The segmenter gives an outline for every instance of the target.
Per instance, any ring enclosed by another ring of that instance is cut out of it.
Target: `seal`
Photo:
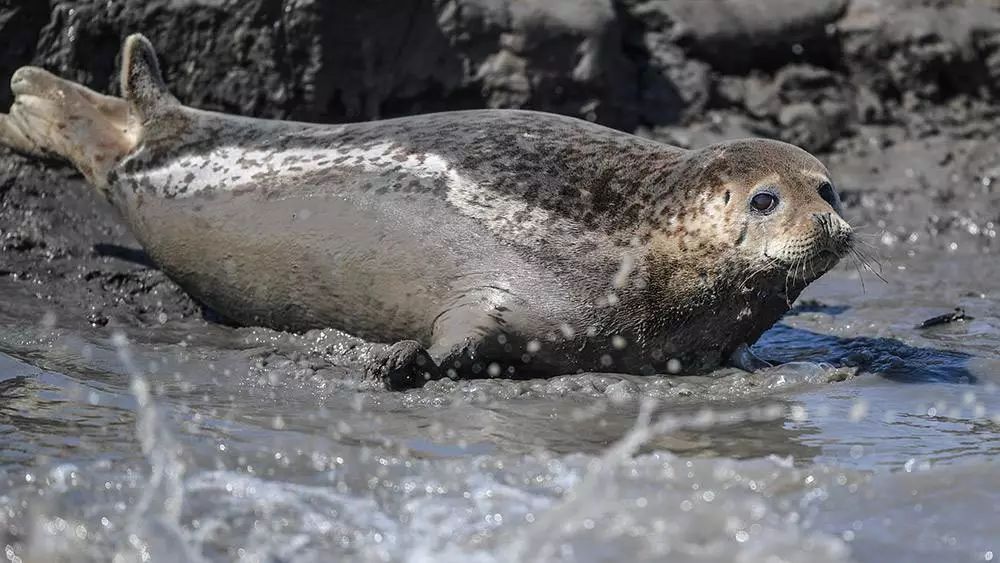
[[[123,98],[105,96],[31,66],[17,70],[11,82],[16,99],[9,114],[0,116],[0,142],[19,151],[67,159],[115,205],[155,263],[196,299],[236,323],[296,331],[331,326],[391,346],[371,358],[366,376],[396,390],[441,377],[542,377],[585,371],[652,374],[704,372],[729,363],[749,369],[765,365],[748,348],[785,313],[804,287],[834,266],[855,242],[828,171],[816,158],[794,146],[771,140],[737,140],[694,150],[677,148],[574,118],[532,111],[482,110],[437,113],[381,121],[331,125],[253,119],[184,107],[166,88],[152,45],[138,34],[125,41],[121,77]]]

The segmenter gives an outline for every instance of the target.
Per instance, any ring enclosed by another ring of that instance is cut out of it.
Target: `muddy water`
[[[357,362],[370,346],[330,330],[296,336],[255,329],[234,329],[198,322],[168,322],[154,331],[77,330],[23,294],[32,287],[0,279],[0,465],[0,524],[9,561],[326,561],[335,560],[554,561],[666,560],[677,561],[989,561],[1000,557],[1000,293],[994,257],[980,249],[908,251],[898,244],[883,249],[886,284],[845,265],[812,285],[792,312],[757,345],[760,354],[785,365],[753,375],[724,370],[710,376],[667,379],[588,374],[538,381],[437,382],[406,394],[365,391],[356,384]],[[919,330],[914,325],[960,306],[974,319]]]

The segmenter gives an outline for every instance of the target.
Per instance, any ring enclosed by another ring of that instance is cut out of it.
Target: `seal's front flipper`
[[[454,307],[437,317],[432,334],[433,345],[428,350],[416,341],[406,340],[395,343],[373,359],[366,369],[366,379],[382,384],[386,389],[397,390],[421,387],[428,381],[445,378],[458,379],[500,376],[501,367],[508,368],[513,364],[512,358],[521,359],[520,351],[516,354],[505,349],[499,338],[490,338],[500,333],[496,318],[495,301],[481,302],[474,300],[470,303]]]
[[[396,343],[386,349],[375,357],[367,366],[365,376],[367,380],[377,383],[381,383],[387,390],[402,390],[421,387],[428,381],[442,378],[441,371],[423,346],[418,342],[411,340],[405,340]]]
[[[773,367],[773,365],[766,361],[761,359],[754,354],[748,345],[744,343],[739,346],[731,355],[728,361],[728,365],[750,372]]]
[[[42,69],[34,67],[22,67],[12,76],[11,87],[15,100],[8,115],[0,114],[0,143],[20,152],[35,156],[55,157],[69,161],[94,185],[102,189],[106,186],[108,172],[135,144],[135,132],[128,125],[128,106],[123,100],[99,94],[81,85],[58,77]]]

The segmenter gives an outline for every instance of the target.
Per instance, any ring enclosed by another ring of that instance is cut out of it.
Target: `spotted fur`
[[[421,344],[396,347],[378,365],[407,366],[427,346],[436,369],[459,376],[498,374],[521,376],[551,375],[580,369],[645,373],[712,369],[772,326],[806,285],[834,265],[850,246],[853,238],[823,165],[799,148],[769,140],[741,140],[689,151],[567,117],[529,111],[483,110],[432,114],[368,123],[325,125],[251,119],[185,108],[167,92],[148,42],[129,39],[123,81],[126,100],[110,99],[117,116],[129,115],[109,165],[91,168],[91,176],[120,210],[155,261],[194,296],[236,322],[296,330],[334,326],[378,341],[415,340]],[[66,138],[37,136],[27,140],[60,154],[60,147],[77,147],[64,155],[83,169],[95,161],[84,130]],[[756,189],[776,192],[781,203],[766,217],[747,206]],[[40,112],[55,120],[82,115],[98,124],[101,113],[57,106]],[[62,80],[56,87],[75,92],[79,86]]]

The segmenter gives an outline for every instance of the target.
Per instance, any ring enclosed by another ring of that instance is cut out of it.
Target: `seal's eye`
[[[750,201],[750,205],[755,211],[766,214],[772,212],[777,207],[778,201],[778,197],[772,193],[766,192],[760,192],[753,196]]]

